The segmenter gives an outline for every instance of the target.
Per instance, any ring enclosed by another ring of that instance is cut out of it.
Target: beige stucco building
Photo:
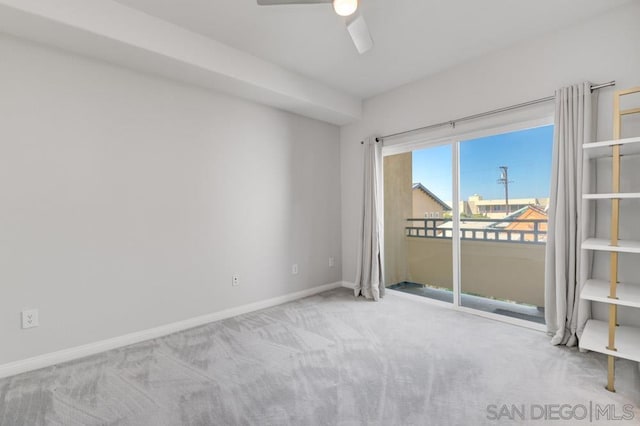
[[[508,214],[513,213],[528,206],[533,205],[545,211],[549,203],[549,198],[510,198],[508,207],[505,199],[495,199],[485,200],[481,195],[475,194],[468,198],[468,200],[460,203],[460,212],[469,215],[479,215],[494,219],[500,219],[506,217]]]
[[[412,187],[412,218],[440,218],[445,217],[445,213],[450,212],[451,208],[427,188],[421,183],[414,183]]]

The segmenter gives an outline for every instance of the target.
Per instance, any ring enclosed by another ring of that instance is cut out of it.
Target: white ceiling
[[[361,10],[367,21],[375,43],[373,50],[362,56],[355,51],[341,17],[336,16],[329,4],[258,7],[255,0],[116,0],[121,3],[214,39],[332,87],[360,97],[367,98],[401,85],[444,70],[472,58],[569,25],[632,1],[626,0],[360,0]]]

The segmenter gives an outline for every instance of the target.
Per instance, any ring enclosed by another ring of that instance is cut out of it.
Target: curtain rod
[[[395,137],[419,131],[422,131],[444,126],[448,126],[455,127],[456,123],[472,120],[500,113],[508,111],[551,101],[555,99],[555,96],[550,96],[548,97],[542,98],[522,103],[485,112],[463,117],[457,119],[425,126],[380,137],[376,137],[376,142]],[[608,82],[591,86],[591,91],[597,90],[606,87],[615,86],[616,82],[614,80]]]

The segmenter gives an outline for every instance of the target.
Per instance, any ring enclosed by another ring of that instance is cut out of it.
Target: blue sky
[[[499,166],[509,166],[509,198],[548,197],[549,192],[553,138],[553,125],[501,134],[462,142],[460,148],[460,183],[462,200],[476,193],[481,195],[486,199],[504,198],[504,186],[497,183],[501,172]],[[413,151],[413,182],[421,182],[444,201],[450,202],[452,198],[452,154],[450,146],[442,146]]]

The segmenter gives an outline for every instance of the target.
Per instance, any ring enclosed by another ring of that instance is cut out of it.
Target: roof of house
[[[432,192],[426,188],[423,184],[419,183],[413,183],[412,189],[415,190],[415,189],[419,189],[425,193],[439,204],[442,206],[444,211],[450,211],[452,210],[450,206],[449,206],[438,197]]]
[[[515,220],[519,219],[523,216],[525,216],[527,212],[532,212],[537,213],[545,217],[549,216],[546,211],[535,205],[530,204],[515,211],[504,217],[503,220],[513,219]],[[507,221],[502,222],[497,222],[490,225],[491,228],[497,228],[506,227],[510,225],[511,223]]]

